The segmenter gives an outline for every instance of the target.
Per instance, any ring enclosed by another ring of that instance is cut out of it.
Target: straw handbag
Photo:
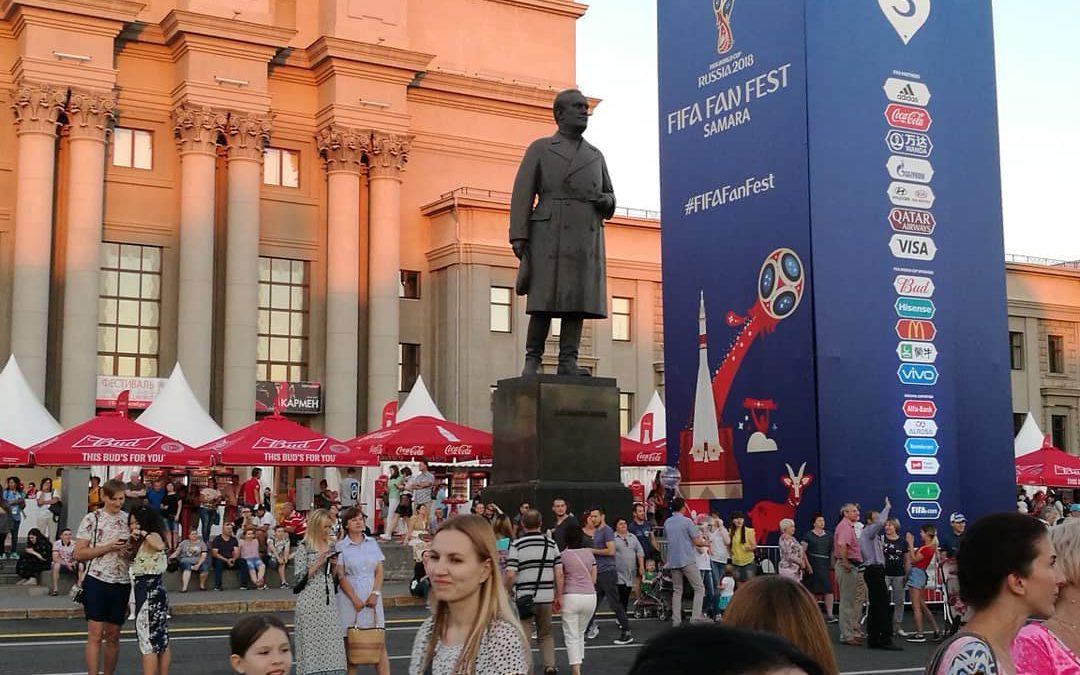
[[[347,629],[346,636],[347,661],[350,666],[357,665],[369,665],[379,663],[383,655],[385,646],[385,629],[376,627],[362,628],[358,625],[360,614],[365,610],[361,610],[357,615],[354,625]],[[374,626],[376,617],[374,608],[366,608],[372,612],[372,622]]]

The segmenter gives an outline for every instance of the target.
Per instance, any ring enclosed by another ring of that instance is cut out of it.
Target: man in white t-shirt
[[[339,497],[342,511],[351,507],[357,506],[360,496],[360,483],[355,477],[355,468],[349,467],[346,472],[346,477],[341,480]]]

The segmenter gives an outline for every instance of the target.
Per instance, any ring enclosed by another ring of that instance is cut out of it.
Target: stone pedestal
[[[615,379],[549,375],[513,378],[499,381],[495,395],[492,481],[483,494],[497,503],[507,512],[514,512],[521,501],[528,501],[543,514],[546,522],[552,520],[551,501],[556,497],[565,497],[572,512],[580,516],[591,505],[601,505],[605,510],[610,525],[617,516],[629,517],[632,502],[630,490],[620,482],[618,390]]]

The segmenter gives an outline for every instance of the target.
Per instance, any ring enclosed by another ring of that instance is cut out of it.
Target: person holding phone
[[[333,573],[336,555],[331,538],[332,519],[326,509],[316,509],[308,514],[303,542],[297,548],[294,559],[294,591],[297,595],[295,611],[295,648],[297,675],[344,675],[347,667],[346,654],[333,581]]]

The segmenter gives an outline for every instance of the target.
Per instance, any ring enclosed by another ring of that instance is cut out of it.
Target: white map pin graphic
[[[906,46],[929,18],[931,6],[931,0],[878,0],[879,6]]]

